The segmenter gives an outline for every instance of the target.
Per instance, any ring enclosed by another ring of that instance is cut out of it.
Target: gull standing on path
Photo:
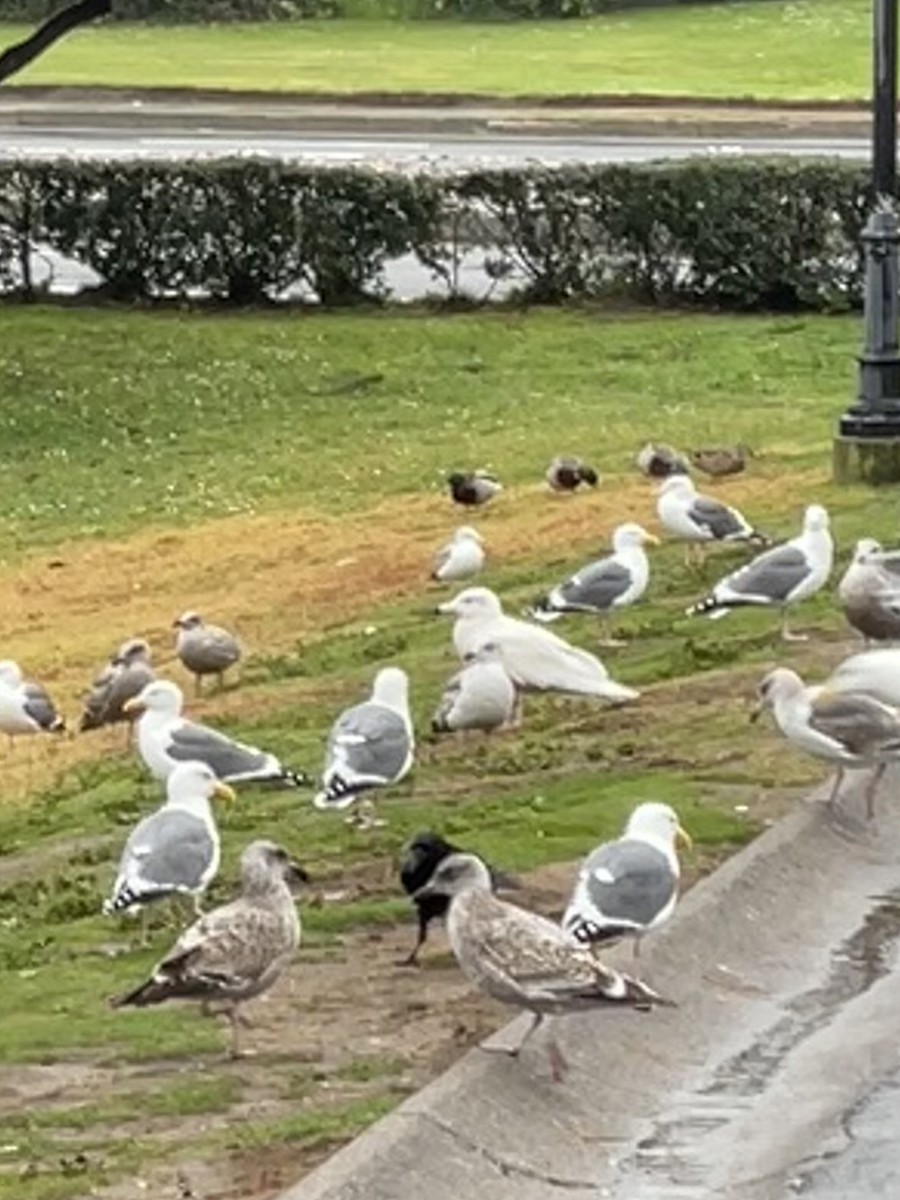
[[[638,698],[638,692],[614,681],[598,658],[579,648],[570,645],[547,629],[505,615],[498,597],[489,588],[468,588],[437,608],[439,613],[454,616],[453,642],[458,655],[464,661],[488,643],[496,645],[505,670],[519,689],[526,691],[557,691],[568,694],[595,696],[619,703]]]
[[[530,614],[540,621],[551,621],[566,613],[592,613],[607,619],[614,610],[626,607],[642,597],[649,583],[650,568],[644,545],[658,543],[658,539],[636,523],[629,522],[616,527],[612,539],[613,553],[589,564],[537,601]],[[607,646],[623,645],[621,641],[606,636],[600,638],[599,644]]]
[[[0,731],[6,733],[11,746],[15,737],[23,734],[58,733],[65,731],[65,723],[44,687],[37,683],[25,680],[18,664],[11,660],[2,660],[0,664]]]
[[[170,952],[158,963],[150,979],[134,990],[112,1001],[113,1007],[143,1007],[174,999],[198,1000],[208,1013],[210,1004],[221,1004],[231,1027],[231,1057],[240,1057],[239,1025],[245,1023],[239,1006],[271,988],[289,965],[300,942],[301,929],[293,892],[308,879],[306,872],[280,847],[268,841],[255,841],[244,850],[241,859],[241,893],[239,898],[204,915],[181,935]]]
[[[838,585],[838,595],[848,622],[868,641],[892,641],[900,639],[900,550],[885,551],[877,541],[867,538],[858,541],[853,559]]]
[[[233,802],[235,795],[231,788],[221,782],[206,764],[199,762],[184,762],[175,767],[166,781],[167,798],[163,806],[139,822],[126,841],[110,898],[103,904],[106,915],[139,907],[176,894],[192,896],[196,915],[201,915],[200,898],[217,873],[220,860],[220,838],[210,805],[213,795]]]
[[[482,536],[470,526],[463,526],[456,530],[451,540],[438,551],[433,564],[432,579],[441,582],[457,582],[478,574],[484,566],[485,556]]]
[[[370,699],[343,711],[334,724],[329,735],[321,786],[313,801],[317,809],[342,809],[357,803],[361,793],[399,783],[409,773],[414,761],[414,737],[409,708],[409,680],[405,671],[389,666],[377,672]],[[370,805],[359,824],[369,828],[373,823]]]
[[[243,650],[237,639],[228,631],[218,626],[205,623],[199,612],[189,611],[176,618],[172,626],[177,629],[175,644],[176,654],[182,663],[195,677],[196,695],[201,695],[203,676],[212,674],[217,676],[220,689],[224,686],[224,672],[241,659]]]
[[[755,542],[761,545],[769,545],[771,540],[754,528],[738,510],[718,500],[698,493],[692,479],[686,475],[675,475],[663,481],[659,489],[656,506],[659,521],[667,532],[686,543],[685,552],[686,562],[691,562],[695,546],[702,559],[702,545],[712,542]]]
[[[137,746],[140,756],[153,776],[164,783],[178,763],[195,760],[206,763],[221,781],[233,783],[269,782],[291,787],[299,786],[307,782],[305,775],[285,767],[275,755],[236,741],[209,727],[193,722],[182,716],[183,696],[180,688],[170,681],[155,680],[122,707],[126,713],[141,713],[136,725]]]
[[[628,937],[632,938],[634,958],[638,958],[641,937],[670,919],[676,907],[680,875],[676,845],[680,840],[688,849],[692,843],[689,835],[681,826],[676,812],[667,804],[648,802],[635,808],[621,837],[616,841],[604,843],[593,850],[582,865],[574,891],[562,921],[562,929],[578,943],[591,946]]]
[[[868,695],[851,692],[832,694],[822,687],[807,687],[793,670],[777,668],[764,677],[760,685],[760,701],[754,717],[764,709],[770,709],[781,732],[793,745],[814,756],[836,764],[837,773],[828,804],[835,805],[846,769],[875,768],[865,793],[868,819],[874,816],[875,794],[888,763],[900,761],[900,711]]]
[[[430,881],[415,894],[420,898],[438,894],[451,899],[446,924],[451,948],[464,974],[484,992],[503,1003],[531,1011],[534,1020],[517,1046],[506,1052],[516,1057],[545,1017],[617,1004],[645,1010],[668,1003],[645,983],[605,966],[590,952],[575,945],[553,921],[498,899],[492,892],[490,871],[478,857],[468,854],[451,854],[438,865]],[[553,1079],[560,1082],[569,1066],[555,1039],[549,1039],[547,1046]]]
[[[85,732],[108,725],[128,721],[128,716],[124,711],[124,704],[139,693],[155,676],[151,663],[150,647],[144,639],[131,639],[123,643],[104,669],[95,678],[84,700],[84,709],[79,724],[79,731]]]
[[[517,701],[517,689],[504,668],[499,648],[492,643],[486,643],[468,658],[462,670],[449,680],[432,721],[432,731],[437,732],[450,732],[478,730],[488,733],[513,723]]]
[[[787,627],[787,607],[811,596],[823,587],[831,573],[833,558],[833,545],[826,508],[819,505],[811,505],[806,509],[802,533],[789,541],[765,552],[719,581],[707,596],[687,610],[687,615],[706,615],[714,619],[725,616],[731,609],[746,606],[778,608],[781,612],[781,632],[783,640],[794,641],[807,640],[806,635],[792,634]]]

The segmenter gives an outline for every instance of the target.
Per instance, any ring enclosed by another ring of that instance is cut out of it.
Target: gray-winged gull
[[[594,469],[575,456],[557,456],[551,462],[546,473],[546,479],[551,490],[560,493],[573,493],[583,484],[592,487],[598,486],[599,476]]]
[[[207,624],[198,612],[188,611],[176,618],[173,624],[177,631],[175,643],[176,654],[186,669],[195,676],[196,693],[201,695],[202,679],[204,675],[217,675],[220,688],[224,683],[224,673],[242,658],[242,647],[235,636],[220,626]]]
[[[321,786],[313,801],[317,809],[341,809],[355,804],[362,793],[395,784],[405,777],[413,765],[415,746],[408,699],[409,683],[406,673],[399,668],[387,667],[377,673],[369,699],[342,712],[333,725],[329,735]],[[362,823],[369,825],[372,819],[368,815]]]
[[[569,694],[595,696],[619,703],[637,698],[638,692],[614,681],[598,658],[584,650],[571,645],[550,631],[534,624],[505,615],[498,597],[489,588],[468,588],[439,607],[437,612],[454,616],[453,641],[457,653],[463,661],[487,643],[496,645],[507,673],[519,689],[527,691],[556,691]]]
[[[615,610],[626,607],[642,597],[649,583],[650,565],[644,548],[645,544],[658,544],[658,539],[637,523],[630,522],[617,526],[612,535],[613,553],[583,567],[574,575],[536,602],[530,612],[538,620],[551,621],[566,613],[591,613],[606,618]],[[613,646],[623,644],[609,637],[602,637],[599,644]]]
[[[124,704],[139,693],[155,676],[151,663],[150,647],[144,639],[131,639],[123,643],[104,669],[97,675],[84,699],[84,709],[79,724],[79,731],[85,732],[119,722],[126,722],[129,718],[123,709]]]
[[[211,728],[191,721],[182,716],[183,696],[180,688],[170,681],[156,680],[147,685],[139,694],[124,704],[125,713],[141,712],[136,727],[137,746],[142,760],[155,778],[164,782],[178,763],[196,760],[207,764],[222,781],[233,783],[269,782],[287,786],[298,786],[306,782],[305,776],[284,766],[275,755],[234,740]]]
[[[210,805],[213,796],[232,801],[235,794],[228,785],[220,781],[210,767],[201,762],[185,762],[177,765],[166,780],[166,800],[163,806],[139,822],[127,839],[110,897],[104,904],[104,912],[109,914],[143,906],[176,894],[190,895],[194,899],[195,911],[200,915],[199,899],[216,875],[220,859],[220,838]]]
[[[900,761],[900,711],[870,696],[858,692],[831,693],[821,686],[807,687],[793,670],[777,668],[764,677],[760,685],[760,703],[757,712],[765,708],[770,709],[781,732],[794,746],[814,756],[836,764],[837,774],[829,802],[835,804],[846,769],[875,767],[866,792],[867,816],[873,817],[876,790],[888,763]]]
[[[667,1002],[645,983],[605,966],[590,952],[575,945],[554,922],[494,897],[490,872],[481,860],[470,854],[451,854],[438,865],[429,881],[416,896],[445,895],[451,899],[446,925],[450,944],[461,969],[473,983],[495,999],[531,1012],[535,1018],[518,1045],[506,1052],[516,1057],[544,1017],[618,1004],[646,1010]],[[568,1064],[554,1038],[547,1045],[554,1080],[562,1079]]]
[[[888,705],[900,708],[900,648],[878,648],[852,655],[839,664],[825,682],[823,686],[829,693],[860,692],[870,695]]]
[[[715,542],[754,542],[767,546],[771,540],[754,528],[738,510],[716,499],[700,494],[688,475],[677,475],[664,480],[660,486],[657,498],[657,515],[664,529],[670,534],[686,543],[685,553],[687,562],[691,559],[693,548],[697,547],[701,555],[703,544]]]
[[[432,579],[442,582],[454,582],[469,578],[480,572],[485,562],[485,555],[482,536],[470,526],[462,526],[455,531],[451,540],[438,551],[433,564]]]
[[[867,538],[857,542],[854,556],[838,586],[838,595],[848,622],[869,641],[891,641],[900,639],[900,550],[885,551],[877,541]]]
[[[494,731],[512,723],[516,709],[517,693],[516,688],[505,669],[498,649],[493,643],[486,643],[469,658],[463,668],[449,680],[432,721],[432,729],[436,732],[450,732],[471,730]]]
[[[485,471],[477,471],[469,473],[455,472],[449,475],[447,480],[452,500],[465,507],[478,507],[487,503],[503,490],[502,485],[496,477]]]
[[[25,680],[18,664],[11,660],[2,660],[0,664],[0,731],[6,733],[11,743],[16,736],[41,733],[58,733],[64,731],[65,723],[45,688],[36,682]]]
[[[306,872],[280,847],[268,841],[255,841],[244,850],[241,859],[241,892],[239,898],[210,912],[189,927],[155,968],[150,979],[132,991],[112,1001],[114,1007],[154,1005],[174,998],[200,1001],[209,1012],[208,1005],[220,1005],[231,1026],[231,1055],[239,1057],[240,1005],[270,989],[288,967],[299,944],[301,929],[293,892],[307,879]]]
[[[562,921],[563,930],[577,942],[590,946],[627,937],[633,938],[634,957],[638,957],[641,937],[667,921],[674,912],[678,896],[680,869],[676,848],[678,840],[690,848],[691,838],[681,826],[676,812],[666,804],[648,801],[633,810],[622,836],[615,841],[602,844],[592,851],[583,863],[571,898]]]
[[[784,640],[806,640],[805,635],[792,635],[787,626],[787,607],[810,597],[826,583],[831,571],[833,559],[833,546],[827,510],[819,505],[811,505],[806,509],[803,530],[798,536],[761,554],[717,583],[707,596],[687,610],[688,615],[705,615],[715,619],[725,615],[734,608],[749,606],[777,608],[781,611],[781,632]]]

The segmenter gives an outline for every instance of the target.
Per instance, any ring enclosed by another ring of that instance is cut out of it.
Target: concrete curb
[[[605,1012],[560,1021],[556,1028],[573,1068],[564,1086],[551,1084],[538,1036],[519,1062],[474,1051],[286,1193],[283,1200],[444,1200],[546,1200],[572,1194],[623,1200],[707,1200],[712,1197],[781,1200],[799,1162],[840,1131],[841,1118],[871,1085],[900,1066],[894,1015],[900,1002],[900,976],[892,973],[889,950],[900,941],[900,814],[889,803],[899,781],[895,775],[883,792],[881,814],[872,827],[861,820],[861,783],[848,797],[845,817],[836,817],[816,795],[690,892],[670,926],[648,943],[640,972],[680,1007],[653,1013]],[[497,1041],[519,1034],[516,1022],[497,1035]]]
[[[867,111],[849,107],[821,108],[768,108],[754,106],[678,103],[646,105],[619,103],[585,105],[487,102],[428,104],[422,102],[365,104],[353,98],[312,99],[278,95],[199,93],[195,95],[151,91],[0,88],[0,124],[7,127],[57,130],[97,128],[183,132],[202,128],[220,131],[315,133],[394,134],[404,136],[521,137],[636,136],[867,138],[870,122]]]

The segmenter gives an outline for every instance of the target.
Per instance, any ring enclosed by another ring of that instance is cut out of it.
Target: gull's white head
[[[658,488],[658,495],[674,494],[679,495],[696,495],[696,487],[691,477],[686,474],[678,473],[665,477]]]
[[[405,713],[408,708],[409,681],[407,673],[401,669],[394,667],[387,667],[380,670],[375,677],[372,690],[372,700]]]
[[[174,620],[173,626],[182,630],[188,630],[199,627],[204,623],[201,615],[192,609],[184,612]]]
[[[157,680],[146,685],[138,695],[127,701],[122,707],[125,713],[145,711],[175,715],[180,715],[183,708],[183,694],[179,686],[171,681]]]
[[[829,514],[826,509],[820,505],[809,505],[805,511],[803,527],[805,532],[813,532],[828,531],[830,524]]]
[[[614,531],[612,537],[613,548],[616,552],[649,544],[659,544],[659,539],[635,522],[627,522],[617,527]]]
[[[177,764],[171,772],[166,782],[167,801],[177,807],[201,799],[208,802],[213,796],[218,796],[224,800],[234,801],[235,793],[228,785],[220,781],[211,768],[205,763],[198,761],[188,761]]]
[[[24,679],[19,665],[14,660],[2,660],[0,663],[0,682],[12,687],[16,687],[20,685]]]
[[[484,619],[502,615],[502,605],[496,594],[486,587],[474,587],[466,589],[453,598],[438,607],[439,613],[467,619]]]
[[[853,561],[857,564],[862,564],[868,561],[872,557],[881,554],[883,548],[879,542],[871,538],[864,538],[859,540],[856,544]]]
[[[759,686],[759,709],[772,708],[780,701],[789,701],[801,695],[805,688],[803,681],[797,673],[790,669],[781,667],[774,669],[764,677]]]
[[[647,802],[636,807],[629,818],[625,832],[626,836],[640,839],[645,838],[672,846],[680,842],[688,848],[693,844],[690,836],[681,825],[677,814],[671,806],[658,802]]]
[[[473,541],[480,545],[483,544],[483,539],[480,533],[472,527],[468,526],[462,526],[455,530],[453,537],[453,542],[469,541]]]

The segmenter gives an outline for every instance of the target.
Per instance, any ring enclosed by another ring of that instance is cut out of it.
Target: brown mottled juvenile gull
[[[449,680],[432,721],[432,729],[436,732],[451,732],[471,730],[493,731],[508,725],[513,721],[517,697],[516,687],[505,670],[499,650],[493,643],[486,643],[469,658],[462,670]]]
[[[760,685],[760,701],[757,712],[770,708],[779,729],[792,745],[814,756],[836,764],[838,773],[828,803],[836,803],[845,770],[875,767],[866,791],[867,817],[873,818],[876,790],[888,763],[900,761],[900,711],[860,692],[833,693],[820,686],[807,687],[793,670],[777,668],[764,677]]]
[[[409,680],[405,671],[388,666],[377,673],[369,699],[342,712],[332,727],[328,740],[321,786],[313,801],[317,809],[342,809],[355,804],[362,793],[400,782],[412,768],[415,751],[413,729],[409,709]]]
[[[242,648],[235,636],[221,627],[206,623],[198,612],[189,611],[176,618],[173,625],[177,630],[175,646],[177,656],[188,671],[194,674],[197,695],[201,694],[202,678],[206,675],[217,675],[220,688],[224,682],[224,672],[242,658]]]
[[[301,929],[293,894],[308,875],[282,848],[269,841],[254,841],[244,851],[241,858],[241,893],[238,899],[211,911],[189,927],[155,968],[150,979],[132,991],[112,1001],[113,1007],[143,1007],[174,999],[198,1000],[205,1006],[220,1005],[232,1028],[231,1055],[240,1056],[239,1026],[242,1021],[239,1006],[269,989],[288,967],[299,944]]]
[[[453,642],[458,655],[464,661],[487,643],[497,645],[504,668],[517,687],[524,691],[556,691],[569,694],[601,697],[618,704],[636,698],[639,693],[611,679],[605,667],[597,657],[568,643],[548,630],[504,614],[499,598],[490,589],[474,587],[465,590],[439,607],[437,612],[454,616]]]
[[[562,456],[557,456],[551,462],[546,473],[546,479],[551,490],[561,493],[573,493],[583,484],[594,488],[600,480],[594,468],[584,463],[578,457]]]
[[[713,477],[722,477],[742,472],[746,467],[748,459],[753,456],[753,452],[745,444],[732,445],[689,450],[689,457],[693,465],[706,474]]]
[[[11,660],[2,660],[0,664],[0,731],[6,733],[11,743],[16,736],[25,734],[56,733],[64,731],[65,723],[44,687],[36,682],[25,680],[18,664]]]
[[[123,643],[104,669],[95,678],[84,700],[84,709],[79,724],[79,731],[85,732],[115,723],[128,721],[123,705],[137,694],[156,677],[151,665],[150,646],[142,639],[131,639]]]
[[[583,863],[570,901],[562,921],[563,930],[578,943],[591,946],[627,937],[633,938],[634,957],[638,957],[641,937],[667,921],[674,912],[678,896],[680,866],[675,846],[678,840],[689,847],[692,840],[681,826],[676,812],[669,805],[649,801],[635,808],[621,837],[616,841],[604,843],[594,849]]]
[[[658,539],[635,522],[627,522],[614,529],[612,540],[613,553],[587,565],[536,602],[529,613],[538,620],[551,621],[566,613],[592,613],[606,619],[613,611],[630,605],[642,597],[649,583],[650,568],[644,545],[658,543]],[[600,639],[600,644],[609,646],[622,645],[619,641],[606,636]]]
[[[857,542],[854,557],[838,585],[838,595],[848,622],[868,641],[889,641],[900,640],[900,550],[884,550],[875,539],[866,538]]]
[[[643,982],[603,965],[591,952],[576,946],[553,921],[498,899],[492,892],[490,871],[478,857],[468,854],[451,854],[438,865],[428,883],[415,894],[419,897],[442,894],[451,898],[446,925],[450,944],[461,970],[480,988],[498,1001],[530,1011],[535,1018],[518,1046],[506,1052],[516,1057],[544,1017],[618,1004],[645,1010],[667,1002]],[[551,1038],[547,1045],[554,1080],[562,1080],[568,1065],[557,1042]]]
[[[306,783],[305,776],[284,766],[275,755],[234,740],[211,728],[182,717],[183,695],[180,688],[170,681],[154,680],[123,706],[126,713],[141,712],[136,724],[138,752],[155,779],[165,781],[178,763],[197,760],[206,763],[222,781],[232,783],[268,782],[293,787]]]
[[[735,608],[750,606],[777,608],[782,614],[781,632],[784,640],[807,640],[805,635],[792,634],[787,627],[787,607],[813,595],[826,583],[831,571],[833,559],[833,546],[827,510],[819,505],[811,505],[806,510],[801,534],[787,542],[766,551],[719,581],[708,595],[687,610],[687,615],[705,615],[717,620]]]
[[[713,542],[754,542],[767,546],[771,540],[753,527],[737,509],[711,497],[700,494],[688,475],[677,475],[664,480],[659,489],[657,501],[657,514],[664,529],[670,534],[686,543],[686,560],[690,561],[694,547],[698,547],[702,555],[702,545]]]
[[[482,536],[471,526],[462,526],[455,531],[451,540],[438,551],[433,564],[432,579],[442,582],[454,582],[469,578],[480,572],[485,562],[485,555]]]
[[[220,838],[210,805],[213,795],[229,801],[235,799],[232,789],[220,781],[210,767],[200,762],[185,762],[177,765],[166,780],[166,800],[163,806],[139,822],[126,841],[110,898],[104,904],[104,912],[110,914],[140,907],[175,894],[190,895],[193,899],[197,916],[202,912],[198,901],[217,873],[220,859]]]

